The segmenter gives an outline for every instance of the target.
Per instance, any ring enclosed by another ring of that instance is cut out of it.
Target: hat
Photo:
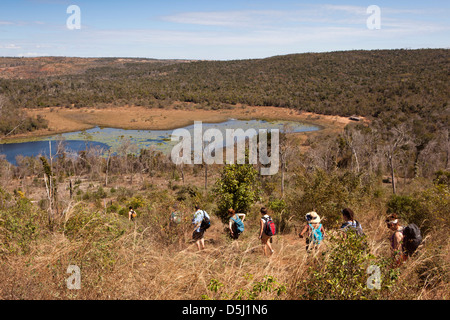
[[[316,212],[312,211],[314,212],[310,212],[305,215],[306,219],[309,223],[320,223],[321,220],[319,216]]]

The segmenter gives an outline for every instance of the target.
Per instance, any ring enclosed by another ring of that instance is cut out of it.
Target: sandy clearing
[[[149,108],[134,106],[111,107],[100,109],[92,108],[74,109],[57,107],[27,110],[30,116],[40,115],[49,121],[49,129],[36,131],[32,133],[14,136],[10,139],[21,139],[84,130],[98,126],[124,129],[147,130],[170,130],[190,125],[195,121],[200,121],[213,123],[224,122],[231,118],[243,120],[259,119],[274,120],[289,120],[309,123],[321,126],[327,131],[339,131],[352,121],[346,117],[322,115],[285,108],[252,106],[235,106],[229,109],[213,110],[196,109],[194,105],[183,104],[183,108]]]

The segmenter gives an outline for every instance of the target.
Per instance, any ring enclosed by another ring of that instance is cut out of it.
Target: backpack
[[[205,211],[202,210],[203,214],[203,219],[201,224],[200,227],[201,230],[206,230],[211,226],[211,222],[209,218],[205,215]]]
[[[179,212],[175,211],[173,212],[172,212],[171,216],[171,220],[172,222],[177,224],[181,223],[182,220],[181,215]]]
[[[422,238],[421,233],[419,227],[415,224],[412,223],[405,227],[402,232],[403,234],[403,251],[409,256],[411,256],[417,249],[421,243],[422,242]]]
[[[317,227],[319,228],[313,228],[313,227],[310,223],[309,226],[311,229],[311,235],[310,239],[313,244],[320,244],[323,239],[323,236],[321,230],[322,226],[321,224]]]
[[[237,233],[240,234],[244,231],[244,224],[242,220],[236,215],[236,219],[230,218],[234,221],[236,228]]]
[[[276,234],[276,228],[274,223],[271,217],[267,217],[269,218],[264,218],[265,222],[264,231],[265,234],[269,236],[272,236]]]
[[[352,232],[353,232],[358,236],[363,236],[365,235],[362,229],[361,225],[358,221],[354,221],[356,222],[356,226],[349,222],[343,225],[341,228],[346,232],[349,230]]]
[[[133,210],[131,210],[131,216],[132,218],[136,218],[137,217],[137,213]]]

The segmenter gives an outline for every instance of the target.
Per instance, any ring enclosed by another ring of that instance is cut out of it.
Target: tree
[[[46,158],[42,156],[40,159],[42,163],[44,171],[44,180],[46,189],[46,193],[49,204],[48,205],[48,217],[49,225],[53,225],[52,224],[54,217],[54,210],[55,206],[57,208],[56,201],[57,203],[57,193],[56,180],[54,177],[51,164],[49,164]],[[51,148],[50,149],[50,153],[51,155]],[[51,141],[49,145],[51,146]]]
[[[353,157],[354,157],[355,161],[355,169],[356,173],[360,173],[360,164],[357,149],[362,145],[361,141],[363,140],[362,134],[358,131],[354,130],[349,129],[351,128],[346,127],[343,134],[343,137],[346,144],[350,149]]]
[[[425,128],[423,121],[413,121],[413,139],[412,143],[413,143],[416,149],[415,157],[414,162],[414,176],[415,178],[419,177],[419,158],[422,153],[433,139],[435,135]]]
[[[260,191],[259,182],[257,178],[258,172],[251,164],[235,164],[231,165],[226,165],[221,173],[221,177],[215,182],[214,191],[217,201],[217,214],[225,224],[228,219],[228,209],[232,208],[237,212],[247,213],[255,202],[259,199]]]
[[[280,145],[281,179],[281,197],[284,198],[285,190],[285,176],[288,168],[288,159],[293,153],[294,149],[294,145],[291,139],[288,138],[288,134],[292,134],[293,130],[292,126],[285,124],[283,127],[283,133],[280,138]]]
[[[387,139],[386,151],[386,155],[388,160],[388,164],[390,171],[392,181],[392,185],[393,193],[396,194],[395,170],[395,163],[394,159],[399,149],[405,145],[406,145],[407,141],[406,124],[402,124],[393,128],[388,132],[389,136]]]

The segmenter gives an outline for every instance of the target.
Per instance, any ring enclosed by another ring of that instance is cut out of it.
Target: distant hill
[[[0,58],[1,77],[0,82],[0,93],[10,97],[16,106],[32,108],[54,106],[81,107],[105,104],[133,104],[151,107],[158,106],[157,102],[171,100],[199,103],[216,108],[221,108],[223,104],[239,104],[288,107],[323,114],[347,116],[356,115],[391,120],[412,117],[434,124],[439,123],[444,124],[449,122],[450,62],[450,49],[423,49],[419,50],[386,50],[296,54],[260,59],[224,61],[187,61],[107,58],[101,59],[57,58]]]
[[[185,62],[189,60],[163,60],[139,58],[82,58],[60,57],[47,57],[25,58],[16,58],[0,57],[0,78],[5,79],[30,79],[55,76],[66,75],[81,74],[89,69],[105,67],[120,68],[129,63],[154,64],[160,66],[169,64]]]

